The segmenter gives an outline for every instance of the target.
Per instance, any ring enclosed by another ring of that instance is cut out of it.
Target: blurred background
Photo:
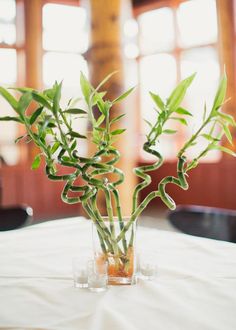
[[[148,127],[143,118],[153,122],[156,115],[148,91],[153,91],[165,99],[180,80],[195,72],[197,75],[187,94],[183,105],[195,115],[187,127],[173,121],[172,128],[179,130],[178,134],[164,136],[157,147],[165,155],[165,164],[156,172],[152,173],[152,184],[142,192],[141,198],[156,187],[162,176],[176,174],[176,155],[186,139],[199,127],[203,116],[204,104],[210,109],[219,79],[225,67],[228,75],[228,95],[230,99],[223,110],[234,116],[236,112],[236,0],[86,0],[82,1],[70,0],[0,0],[0,85],[5,87],[26,86],[38,89],[45,89],[51,86],[55,80],[63,81],[63,104],[72,98],[81,96],[79,80],[81,70],[95,85],[109,73],[115,70],[120,70],[106,87],[111,97],[115,97],[131,86],[137,85],[135,93],[125,102],[115,109],[116,113],[126,113],[124,124],[128,131],[118,144],[123,156],[120,167],[126,172],[126,181],[121,191],[125,212],[129,213],[129,202],[133,188],[136,183],[131,170],[136,165],[147,164],[153,161],[142,149]],[[0,165],[1,205],[5,206],[24,203],[33,207],[35,221],[82,214],[81,205],[66,205],[59,199],[63,183],[50,182],[45,176],[43,165],[35,172],[29,168],[36,151],[31,144],[13,142],[25,132],[20,124],[0,122]],[[215,150],[202,161],[200,165],[190,173],[189,181],[190,187],[188,191],[183,191],[174,185],[167,190],[178,204],[189,204],[236,209],[235,184],[236,160]],[[0,115],[10,115],[12,111],[4,100],[0,98]],[[88,124],[85,118],[76,124],[78,130],[83,133],[87,130]],[[154,200],[148,209],[153,211],[164,208],[160,200]],[[80,144],[80,154],[85,155],[89,153],[90,141]],[[188,154],[189,160],[198,150],[194,149]]]

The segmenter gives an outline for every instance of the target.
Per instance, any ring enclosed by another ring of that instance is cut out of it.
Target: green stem
[[[147,206],[151,200],[157,197],[160,197],[160,195],[159,191],[154,191],[150,193],[146,196],[146,197],[139,205],[135,211],[131,216],[129,222],[125,225],[123,229],[117,237],[117,242],[118,242],[122,239],[123,239],[126,233],[129,229],[133,222],[134,222]]]
[[[150,148],[150,143],[146,142],[143,147],[144,151],[145,151],[157,157],[158,161],[151,165],[149,165],[138,167],[134,169],[135,174],[144,180],[144,181],[140,183],[136,186],[134,191],[132,201],[133,199],[132,213],[134,213],[136,208],[137,208],[138,202],[138,195],[140,191],[146,187],[151,183],[151,179],[150,175],[149,175],[144,172],[152,171],[158,169],[163,163],[163,159],[162,155],[158,152]]]
[[[115,199],[117,214],[118,219],[121,232],[124,227],[124,223],[122,217],[120,201],[119,193],[117,189],[113,188],[112,191]],[[124,250],[125,255],[127,251],[127,243],[125,235],[122,240],[122,243]]]

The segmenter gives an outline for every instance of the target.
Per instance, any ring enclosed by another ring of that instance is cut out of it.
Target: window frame
[[[15,25],[16,31],[16,40],[14,44],[10,45],[4,43],[0,43],[0,49],[4,49],[15,50],[16,52],[17,67],[16,68],[16,78],[15,85],[25,85],[26,81],[25,67],[26,68],[25,62],[25,58],[26,46],[24,33],[25,29],[24,27],[25,21],[24,8],[23,4],[23,0],[15,0],[16,12],[15,20],[13,21]],[[19,151],[19,158],[17,164],[21,164],[25,159],[26,152],[25,154],[26,147],[22,145],[18,145]],[[19,125],[17,125],[16,136],[22,135],[22,127]],[[1,143],[1,147],[2,146],[14,145],[14,142],[10,142]]]
[[[138,81],[140,81],[140,63],[141,59],[149,56],[156,55],[163,53],[172,55],[176,62],[176,83],[180,82],[181,78],[181,56],[182,52],[183,52],[195,49],[210,47],[214,48],[216,51],[218,56],[220,69],[222,66],[222,60],[220,54],[220,50],[219,21],[217,16],[218,24],[218,37],[216,42],[199,45],[184,47],[179,47],[177,38],[178,34],[178,26],[177,11],[179,6],[188,0],[162,0],[158,1],[152,0],[145,1],[145,3],[141,0],[134,0],[134,7],[133,11],[134,17],[138,23],[138,17],[142,14],[155,10],[160,9],[165,7],[173,9],[174,31],[175,36],[174,41],[174,45],[173,49],[168,51],[162,52],[153,52],[141,54],[136,58],[137,62],[138,72]],[[142,115],[140,88],[139,93],[138,111],[140,119],[138,127],[139,129],[138,133],[140,137],[143,135],[142,126]],[[184,128],[180,126],[178,129],[180,133],[177,142],[181,147],[185,139],[184,132]],[[139,155],[139,160],[142,162],[149,162],[148,157],[146,158],[141,149]],[[204,160],[201,162],[212,163],[216,163],[221,160],[217,157],[216,159],[208,160]],[[166,161],[169,163],[175,162],[175,158],[166,158]]]

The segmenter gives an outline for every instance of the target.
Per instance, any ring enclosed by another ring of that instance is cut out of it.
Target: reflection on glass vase
[[[105,260],[108,265],[108,284],[113,285],[130,285],[136,283],[136,258],[135,249],[136,227],[136,221],[131,223],[129,217],[123,217],[121,220],[114,216],[112,220],[110,220],[106,217],[104,217],[97,222],[93,222],[93,242],[95,258],[97,264],[104,263]]]

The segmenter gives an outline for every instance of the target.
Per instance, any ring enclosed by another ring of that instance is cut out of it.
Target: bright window
[[[16,15],[16,6],[14,0],[0,0],[0,85],[7,87],[16,85],[17,79],[17,60],[16,37],[16,27],[15,23]],[[0,122],[0,154],[10,166],[17,163],[19,159],[19,149],[14,143],[18,131],[18,127],[16,123],[12,122]],[[8,104],[1,97],[0,102],[1,116],[8,115],[14,115],[14,112]]]
[[[62,100],[63,105],[66,105],[71,98],[77,98],[81,97],[80,82],[80,74],[81,70],[88,77],[88,66],[83,54],[88,50],[88,29],[86,23],[87,18],[85,9],[75,6],[47,3],[43,8],[43,48],[44,52],[43,59],[43,82],[45,88],[52,86],[55,81],[63,81]],[[87,126],[87,120],[80,119],[79,123],[75,120],[74,124],[76,129],[85,133]],[[78,107],[83,107],[83,104],[77,104]],[[86,148],[85,144],[83,147]]]
[[[168,97],[172,88],[181,80],[197,71],[197,75],[186,96],[184,106],[194,113],[195,122],[191,122],[187,129],[182,127],[179,123],[171,123],[172,126],[179,129],[179,133],[172,136],[166,136],[162,140],[162,150],[167,158],[171,159],[175,157],[177,149],[181,146],[184,140],[198,127],[201,122],[205,102],[210,108],[220,75],[220,71],[219,58],[217,48],[217,42],[218,34],[216,4],[216,0],[190,0],[182,2],[178,7],[164,7],[146,12],[138,16],[140,52],[139,66],[141,109],[142,117],[152,122],[155,121],[155,117],[156,113],[153,109],[154,105],[148,95],[148,90],[157,93],[164,99]],[[211,153],[207,160],[218,160],[219,153]],[[148,128],[143,121],[143,132],[145,133]]]
[[[160,9],[151,11],[143,14],[139,16],[140,36],[140,47],[142,54],[148,54],[152,52],[156,52],[169,51],[174,48],[174,41],[175,35],[173,15],[173,10],[169,8],[162,8]]]
[[[211,43],[215,43],[217,40],[218,29],[217,28],[217,18],[216,5],[215,0],[193,0],[182,3],[177,10],[177,19],[179,30],[179,42],[181,47],[189,47],[208,44]]]

